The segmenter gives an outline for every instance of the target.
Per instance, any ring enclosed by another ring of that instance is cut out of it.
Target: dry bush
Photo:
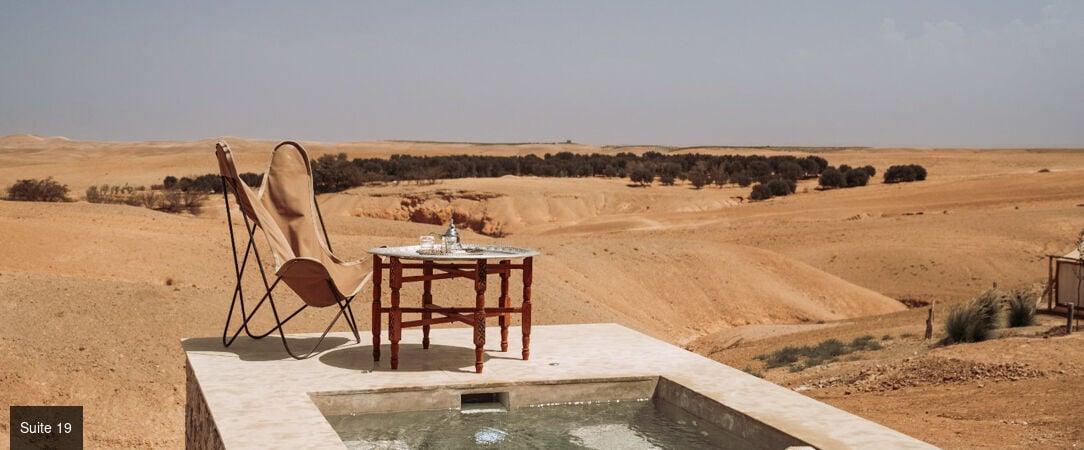
[[[183,208],[192,214],[198,214],[201,210],[202,203],[208,198],[208,194],[204,192],[187,191],[181,193],[181,201]]]
[[[91,186],[86,189],[85,194],[86,200],[90,203],[104,203],[105,199],[104,195],[100,192],[98,186]]]
[[[144,186],[112,186],[105,184],[98,186],[92,186],[86,189],[86,198],[89,203],[125,204],[170,213],[177,213],[188,212],[197,215],[201,210],[202,203],[208,198],[207,192],[194,190],[184,191],[176,189],[148,189]]]
[[[7,199],[17,201],[58,202],[72,201],[67,195],[69,191],[68,185],[63,185],[56,181],[51,176],[43,180],[33,179],[25,179],[19,180],[7,189]]]

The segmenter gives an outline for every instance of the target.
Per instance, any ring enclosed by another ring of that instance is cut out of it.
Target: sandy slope
[[[1045,274],[1044,253],[1064,253],[1084,220],[1084,208],[1076,208],[1084,181],[1084,151],[864,149],[823,153],[834,164],[876,165],[882,172],[889,164],[922,163],[932,174],[927,182],[820,192],[804,181],[797,196],[753,204],[737,202],[748,190],[736,188],[694,190],[686,186],[630,188],[622,180],[565,180],[526,178],[451,180],[428,186],[408,184],[364,187],[320,198],[337,253],[360,259],[371,246],[408,244],[439,226],[393,220],[421,209],[436,218],[457,211],[507,233],[500,239],[466,231],[464,241],[527,246],[541,250],[536,281],[536,321],[541,323],[618,322],[705,353],[791,331],[772,325],[833,321],[902,311],[903,307],[891,298],[960,299],[992,284],[1015,285],[1039,281]],[[0,292],[0,404],[85,404],[88,443],[96,447],[179,446],[183,439],[183,356],[176,342],[182,337],[219,334],[232,283],[224,212],[216,197],[200,217],[170,215],[122,205],[0,203]],[[71,186],[76,197],[93,183],[152,185],[165,177],[214,172],[213,140],[184,143],[90,143],[23,136],[0,138],[0,187],[22,178],[51,176]],[[315,154],[343,151],[353,156],[383,156],[404,152],[498,154],[631,151],[574,144],[489,145],[379,142],[306,145]],[[273,142],[230,139],[243,171],[260,171]],[[306,331],[319,327],[325,315],[314,314],[295,326]],[[442,287],[452,298],[467,297],[467,286]],[[768,153],[763,150],[706,149],[718,153]],[[403,209],[404,195],[417,199],[410,212]],[[0,429],[7,433],[6,407],[1,410]],[[863,319],[866,329],[878,330],[874,319]]]

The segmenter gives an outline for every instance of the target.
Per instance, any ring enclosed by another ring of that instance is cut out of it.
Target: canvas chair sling
[[[262,339],[277,330],[288,354],[298,360],[311,357],[340,317],[344,317],[356,340],[361,341],[351,307],[351,302],[372,275],[360,262],[343,262],[332,253],[326,229],[313,191],[311,169],[307,154],[299,144],[287,141],[276,146],[258,192],[254,194],[239,176],[229,146],[221,141],[215,148],[224,185],[224,193],[236,279],[234,291],[223,334],[223,344],[228,347],[243,332],[253,339]],[[303,355],[293,352],[285,335],[283,325],[309,306],[323,307],[338,306],[337,313],[311,350]],[[250,256],[254,257],[265,292],[252,311],[246,309],[242,281]],[[304,304],[282,319],[272,291],[283,281],[300,297]],[[229,201],[230,190],[235,194],[249,240],[243,253],[239,253]],[[255,241],[257,227],[262,230],[274,259],[275,279],[270,281]],[[276,325],[264,333],[253,333],[249,322],[265,303],[269,305]],[[230,337],[230,329],[235,309],[240,309],[241,323]]]

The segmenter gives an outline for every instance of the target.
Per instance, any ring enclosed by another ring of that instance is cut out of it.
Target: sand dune
[[[962,150],[854,149],[822,153],[832,164],[875,165],[880,172],[892,164],[922,163],[931,173],[926,182],[820,192],[810,180],[800,183],[798,195],[759,203],[737,202],[748,188],[629,187],[626,180],[519,178],[447,180],[433,185],[406,184],[362,187],[319,197],[337,253],[349,258],[366,258],[365,249],[381,245],[406,245],[442,226],[396,219],[464,214],[482,225],[464,232],[464,241],[525,246],[540,250],[535,288],[537,323],[617,322],[679,344],[694,343],[703,352],[763,333],[733,327],[828,322],[902,311],[898,298],[952,301],[966,298],[996,282],[1006,287],[1040,281],[1045,275],[1045,253],[1064,254],[1084,221],[1079,192],[1084,192],[1084,152],[1055,150]],[[220,334],[233,279],[222,199],[214,197],[200,216],[172,215],[121,205],[0,202],[0,346],[0,404],[86,404],[87,442],[93,447],[178,446],[183,438],[183,359],[177,339]],[[0,187],[19,179],[52,177],[70,186],[77,199],[88,185],[103,184],[151,185],[168,176],[215,172],[212,139],[190,142],[94,143],[20,135],[0,138]],[[396,153],[509,155],[530,153],[648,151],[658,147],[618,148],[571,144],[478,145],[386,141],[337,144],[305,144],[314,155],[343,152],[353,156],[385,156]],[[274,142],[230,138],[242,171],[261,171]],[[446,298],[469,298],[469,286],[440,286]],[[326,317],[318,313],[294,325],[299,332],[315,329]],[[794,150],[705,149],[715,153],[801,153]],[[160,429],[162,433],[125,432],[134,422]],[[6,407],[0,413],[0,430],[7,434]],[[406,289],[404,299],[419,295]],[[368,316],[358,318],[367,329]]]

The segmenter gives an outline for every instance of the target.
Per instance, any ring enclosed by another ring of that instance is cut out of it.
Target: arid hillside
[[[920,311],[908,311],[898,298],[953,304],[993,285],[1022,286],[1045,281],[1045,255],[1067,253],[1084,222],[1084,152],[1065,150],[839,149],[818,153],[832,164],[875,165],[879,172],[894,164],[923,164],[931,176],[921,183],[881,184],[879,175],[866,187],[818,192],[814,180],[801,181],[796,195],[759,202],[744,201],[749,189],[736,187],[693,189],[690,185],[630,187],[627,179],[571,179],[520,177],[446,180],[430,185],[398,183],[360,187],[319,198],[336,252],[346,258],[366,258],[371,246],[416,244],[419,235],[442,230],[440,223],[452,214],[469,217],[463,241],[533,247],[543,254],[536,260],[535,323],[617,322],[734,365],[745,365],[753,355],[732,351],[774,337],[816,329],[882,335],[880,318],[891,317],[899,330],[921,327]],[[184,363],[179,338],[220,335],[233,284],[227,228],[221,197],[211,197],[200,215],[168,214],[130,206],[79,202],[88,185],[155,185],[167,177],[215,173],[214,142],[89,143],[23,135],[0,138],[0,188],[21,179],[53,177],[71,188],[75,203],[0,202],[0,333],[0,404],[84,404],[88,447],[179,447],[183,441]],[[622,148],[569,144],[449,144],[387,141],[338,144],[304,143],[312,155],[343,152],[351,156],[384,157],[397,153],[511,155],[571,152],[669,151],[659,147]],[[274,142],[230,138],[242,171],[261,172]],[[941,446],[967,447],[946,437],[965,421],[934,422],[944,434],[919,435],[919,429],[898,428]],[[679,152],[806,155],[798,150],[700,148]],[[317,311],[293,326],[296,331],[312,331],[327,318]],[[441,287],[449,296],[468,298],[468,285]],[[864,416],[862,406],[824,396],[831,402]],[[0,408],[0,430],[7,435],[7,408]],[[368,328],[368,314],[358,313],[362,327]]]

